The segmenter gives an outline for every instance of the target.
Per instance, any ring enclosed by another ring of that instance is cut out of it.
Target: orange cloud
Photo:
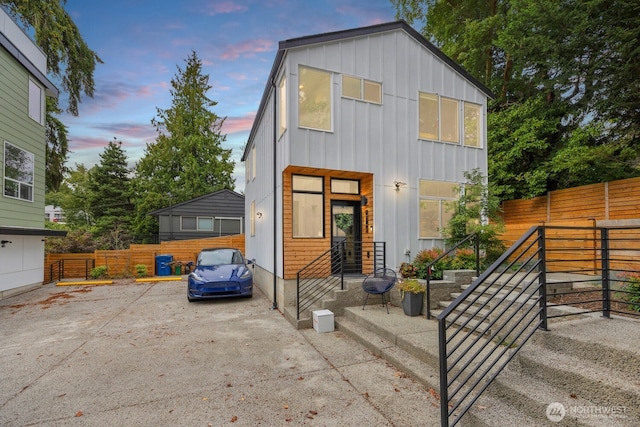
[[[223,124],[222,131],[225,134],[232,134],[242,132],[249,132],[252,126],[255,119],[255,112],[251,112],[246,115],[241,117],[227,117]]]

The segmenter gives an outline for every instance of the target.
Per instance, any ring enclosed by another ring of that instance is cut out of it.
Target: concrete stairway
[[[551,331],[537,331],[530,342],[524,345],[506,368],[489,387],[472,408],[461,420],[459,425],[468,426],[640,426],[640,321],[621,317],[606,319],[596,315],[588,315],[576,320],[565,320],[550,324]],[[421,316],[413,317],[405,316],[401,308],[392,305],[388,315],[384,307],[374,306],[344,308],[344,315],[336,318],[336,328],[366,346],[376,355],[386,360],[437,393],[439,392],[437,323]],[[547,415],[548,409],[554,421],[562,417],[559,422],[552,422]]]

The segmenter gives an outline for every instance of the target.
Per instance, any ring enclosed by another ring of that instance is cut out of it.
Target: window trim
[[[333,97],[334,97],[332,88],[333,84],[333,72],[305,65],[299,64],[298,69],[298,101],[297,105],[298,109],[298,128],[332,133],[334,130],[334,102]],[[306,69],[325,74],[329,77],[328,91],[329,99],[329,109],[328,113],[329,117],[329,124],[328,128],[317,128],[301,124],[301,120],[302,116],[301,112],[300,91],[302,87],[302,69]]]
[[[325,191],[324,193],[325,180],[325,176],[318,176],[298,174],[291,174],[291,210],[292,208],[291,234],[293,239],[320,239],[325,238],[326,233],[325,226]],[[320,215],[321,217],[321,235],[315,236],[299,236],[295,234],[294,223],[295,225],[295,220],[294,195],[297,194],[304,194],[317,195],[321,197],[321,201],[320,205],[322,211]],[[321,185],[319,190],[296,190],[294,186],[294,181],[295,177],[315,178],[320,180]]]
[[[382,105],[382,83],[375,81],[347,74],[342,74],[341,81],[341,97],[347,99],[351,99],[376,105]],[[346,78],[358,80],[360,84],[359,97],[355,97],[347,95],[345,95],[344,88],[345,88],[344,79]],[[366,83],[374,84],[378,87],[379,91],[379,101],[373,100],[367,98],[365,89]]]
[[[483,110],[483,105],[433,93],[418,91],[418,139],[422,140],[439,142],[447,144],[456,145],[472,148],[482,149],[484,145],[482,112]],[[434,138],[422,132],[420,124],[421,116],[421,99],[427,98],[437,101],[438,111],[437,120],[437,137]],[[447,102],[452,101],[456,103],[456,120],[457,140],[448,140],[443,137],[443,107],[442,109],[443,101]],[[476,145],[467,144],[467,138],[465,118],[465,110],[467,105],[477,108],[478,113],[477,124],[477,136]]]
[[[35,196],[35,155],[19,146],[11,143],[5,140],[4,143],[3,159],[2,163],[3,173],[2,189],[3,189],[2,195],[8,198],[28,202],[34,202]],[[31,166],[31,170],[29,174],[32,182],[20,181],[7,176],[7,146],[10,146],[27,154],[30,159]],[[18,185],[17,197],[12,195],[7,194],[7,181],[15,183]],[[22,186],[24,186],[31,190],[29,192],[30,198],[25,198],[21,197],[22,193]]]
[[[344,194],[359,195],[360,193],[360,189],[361,185],[360,180],[355,179],[333,178],[334,177],[330,178],[330,190],[332,194]],[[357,188],[356,192],[348,192],[334,191],[333,185],[334,181],[351,182],[353,182],[357,184]]]
[[[280,80],[278,85],[279,103],[278,111],[279,115],[278,126],[279,130],[278,135],[279,138],[282,137],[287,130],[287,111],[288,107],[287,98],[286,73],[283,73]]]
[[[446,203],[455,202],[458,198],[454,195],[448,197],[433,195],[422,195],[420,189],[422,182],[430,182],[446,184],[451,184],[452,189],[459,188],[460,184],[459,182],[451,181],[441,181],[430,179],[419,179],[418,184],[418,240],[437,239],[444,239],[445,237],[442,232],[443,228],[446,227],[446,223],[443,222],[446,205]],[[438,235],[422,235],[421,232],[422,206],[421,208],[422,201],[427,201],[438,202],[438,222],[439,226],[437,231]]]
[[[30,78],[29,77],[28,90],[28,116],[34,121],[41,125],[44,125],[44,118],[45,114],[44,109],[44,88],[36,81]],[[35,117],[35,107],[34,103],[36,95],[38,99],[37,101],[37,117]],[[36,88],[39,90],[36,94],[34,91]]]

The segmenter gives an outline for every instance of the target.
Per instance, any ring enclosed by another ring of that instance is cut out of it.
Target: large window
[[[34,178],[34,155],[24,150],[5,141],[4,146],[4,196],[29,201],[33,201]]]
[[[298,93],[299,105],[299,126],[301,127],[327,131],[332,131],[332,108],[331,81],[332,73],[311,68],[299,66],[299,89]]]
[[[452,201],[457,200],[457,189],[460,187],[458,183],[425,180],[421,180],[419,184],[419,194],[420,198],[419,203],[419,238],[442,238],[442,231],[447,225],[452,215],[448,205]]]
[[[481,121],[480,119],[481,115],[481,105],[464,102],[464,146],[480,147]]]
[[[44,124],[44,113],[43,115],[44,107],[44,100],[43,91],[41,87],[31,79],[29,81],[29,98],[28,113],[29,117],[40,124]]]
[[[318,238],[324,237],[323,188],[323,178],[297,175],[292,176],[293,202],[293,210],[292,214],[293,232],[293,237]]]
[[[419,93],[419,138],[458,144],[462,141],[465,146],[481,147],[481,122],[480,118],[481,112],[481,106],[477,104],[459,101],[454,99],[442,97],[435,94]],[[463,106],[462,125],[460,117],[460,106],[461,102]],[[461,128],[463,132],[462,139],[460,135]]]
[[[345,97],[369,102],[377,104],[381,104],[381,83],[371,81],[347,75],[342,75],[342,96]]]

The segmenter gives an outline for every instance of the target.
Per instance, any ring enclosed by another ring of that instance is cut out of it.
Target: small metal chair
[[[362,287],[366,294],[366,298],[362,309],[364,310],[370,295],[380,295],[382,299],[382,304],[386,307],[387,313],[389,313],[388,306],[388,301],[385,294],[391,290],[395,284],[397,276],[394,270],[387,268],[381,268],[376,270],[370,275],[366,277],[362,284]]]

